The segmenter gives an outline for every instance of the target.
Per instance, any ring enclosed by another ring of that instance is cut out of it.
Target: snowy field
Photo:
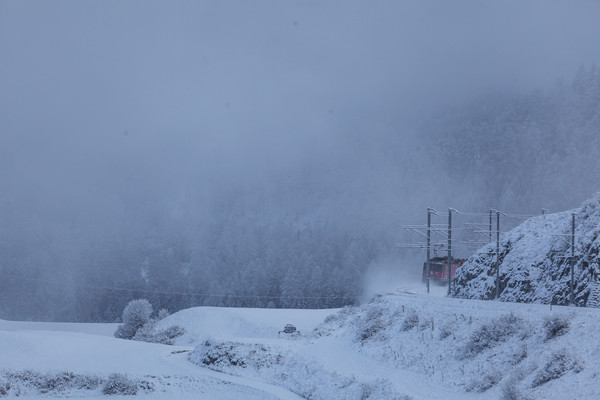
[[[600,399],[600,364],[597,359],[600,348],[600,310],[453,299],[444,297],[446,287],[433,286],[430,296],[425,293],[424,286],[414,285],[377,298],[365,305],[337,310],[284,310],[217,308],[206,307],[183,310],[161,321],[160,326],[181,325],[187,332],[172,346],[116,339],[112,337],[116,324],[41,323],[0,321],[0,396],[28,398],[86,398],[103,396],[112,383],[121,388],[134,387],[138,397],[154,399],[428,399]],[[294,323],[302,333],[298,338],[277,335],[286,323]]]
[[[85,398],[102,396],[104,387],[112,374],[122,374],[142,387],[137,394],[143,398],[160,399],[300,399],[300,397],[281,387],[256,380],[228,375],[196,366],[186,359],[192,346],[170,346],[117,339],[112,336],[118,324],[93,324],[18,322],[0,320],[0,396],[17,396],[21,398]],[[290,319],[297,321],[300,329],[311,331],[332,311],[316,310],[285,310],[196,308],[182,311],[168,318],[187,327],[189,333],[182,338],[191,342],[194,337],[211,335],[228,339],[259,338],[277,340],[277,331]]]

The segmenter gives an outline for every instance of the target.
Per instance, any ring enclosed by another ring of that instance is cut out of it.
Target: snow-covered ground
[[[220,371],[284,386],[306,398],[325,399],[337,398],[352,399],[592,399],[600,398],[600,388],[596,383],[600,370],[600,364],[596,359],[600,346],[595,334],[600,331],[600,310],[540,305],[445,298],[446,287],[433,285],[428,296],[423,285],[411,285],[380,297],[360,307],[345,308],[330,316],[313,333],[298,340],[247,339],[243,340],[210,338],[201,341],[189,357],[192,362]]]
[[[117,376],[135,383],[139,397],[158,399],[338,399],[600,399],[600,387],[596,384],[600,369],[596,356],[600,349],[600,310],[446,298],[446,287],[432,286],[432,293],[427,296],[423,285],[411,285],[377,298],[365,305],[337,310],[285,310],[214,308],[206,307],[183,310],[161,321],[160,326],[181,325],[188,332],[172,346],[116,339],[112,337],[116,324],[67,324],[0,321],[0,396],[82,398],[102,396],[104,388]],[[298,338],[277,335],[286,323],[294,323],[302,333]]]
[[[4,395],[26,398],[56,397],[83,398],[102,395],[102,391],[112,374],[123,374],[142,388],[137,393],[145,398],[164,399],[301,399],[296,395],[282,387],[252,379],[228,375],[196,366],[186,359],[191,346],[172,346],[117,339],[112,336],[118,324],[90,324],[17,322],[0,320],[0,398]],[[332,311],[314,310],[284,310],[196,308],[182,311],[170,317],[173,321],[185,325],[190,333],[182,338],[189,341],[197,335],[230,338],[241,338],[248,334],[256,338],[260,332],[277,340],[277,329],[290,319],[300,321],[298,327],[310,331]]]

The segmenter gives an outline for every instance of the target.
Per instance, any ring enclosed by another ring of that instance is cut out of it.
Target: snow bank
[[[226,340],[205,340],[189,355],[192,363],[228,373],[280,384],[308,399],[328,399],[335,398],[358,399],[403,398],[409,399],[531,398],[600,398],[600,388],[594,383],[600,371],[600,365],[593,356],[600,349],[594,333],[600,331],[597,309],[572,309],[564,307],[488,302],[422,296],[401,293],[377,298],[362,307],[348,307],[329,317],[307,338],[296,341],[282,340],[278,342],[254,343]]]
[[[286,346],[280,346],[234,342],[207,341],[196,347],[190,355],[189,360],[198,365],[229,373],[248,376],[261,380],[282,385],[303,397],[309,399],[325,399],[342,398],[350,400],[355,399],[378,399],[407,398],[394,390],[391,381],[384,379],[367,379],[353,375],[347,376],[325,368],[318,360],[313,357],[304,355],[299,351],[303,346],[293,348]],[[242,368],[243,372],[238,371]]]
[[[153,399],[242,399],[248,400],[269,399],[298,399],[292,393],[274,386],[227,376],[198,368],[187,361],[186,356],[187,348],[118,339],[111,336],[117,324],[71,324],[0,321],[0,396],[35,398],[86,398],[107,395],[137,393],[138,397]]]
[[[190,347],[170,346],[125,340],[90,333],[92,326],[71,326],[76,332],[66,332],[70,325],[27,324],[28,330],[19,324],[0,320],[0,350],[0,395],[46,397],[86,397],[136,389],[144,398],[247,399],[271,398],[297,399],[299,395],[309,399],[409,399],[446,400],[491,399],[600,398],[600,387],[596,384],[600,371],[600,364],[594,356],[600,352],[600,309],[472,300],[400,292],[378,297],[363,306],[331,310],[274,310],[198,308],[181,311],[160,322],[185,326],[189,341],[195,340],[197,345],[190,353]],[[276,337],[285,323],[293,323],[304,332],[300,338]],[[98,324],[99,334],[106,328]]]
[[[575,231],[575,303],[580,306],[592,305],[592,293],[598,290],[597,278],[600,271],[600,193],[593,198],[585,202],[579,209],[531,218],[519,226],[501,236],[499,257],[500,263],[500,300],[518,302],[532,302],[550,304],[569,304],[571,273],[570,257],[571,214],[576,214]],[[457,271],[452,293],[453,297],[477,299],[491,299],[495,297],[496,283],[496,243],[490,243],[478,251]]]
[[[177,312],[158,322],[157,329],[163,329],[173,325],[182,327],[186,332],[182,337],[175,340],[175,344],[197,344],[209,337],[237,340],[245,338],[249,339],[266,338],[277,339],[279,331],[283,330],[284,326],[289,323],[294,324],[302,334],[309,333],[327,316],[337,311],[337,309],[310,310],[304,309],[270,309],[240,308],[196,307]]]
[[[561,307],[551,308],[537,305],[524,305],[470,301],[405,295],[382,297],[359,309],[352,309],[331,318],[317,330],[317,336],[351,337],[355,344],[360,344],[360,352],[383,362],[396,370],[406,368],[427,376],[429,381],[442,383],[473,393],[485,393],[487,398],[510,398],[510,394],[518,394],[515,398],[530,396],[537,398],[600,398],[600,388],[592,384],[600,370],[599,364],[593,355],[598,351],[598,342],[590,337],[590,332],[598,332],[598,310],[573,310]],[[580,385],[581,381],[588,381],[590,385]]]
[[[79,332],[112,337],[118,325],[115,323],[76,323],[54,322],[43,322],[11,321],[0,319],[0,331],[41,331],[39,330],[48,331]]]

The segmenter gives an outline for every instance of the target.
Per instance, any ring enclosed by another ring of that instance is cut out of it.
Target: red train
[[[435,258],[430,259],[431,268],[430,266],[430,274],[429,276],[430,280],[439,282],[441,284],[448,283],[448,257],[435,257]],[[466,260],[462,259],[454,259],[453,257],[450,270],[450,278],[453,278],[456,271],[456,269],[460,268]],[[427,262],[424,262],[422,276],[422,281],[425,283],[427,280]]]

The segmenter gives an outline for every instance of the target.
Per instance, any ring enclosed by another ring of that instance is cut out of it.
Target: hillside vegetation
[[[596,194],[593,198],[587,201],[578,209],[531,218],[519,226],[501,236],[499,257],[500,293],[500,300],[507,301],[544,303],[549,304],[570,304],[571,269],[574,263],[574,301],[577,306],[597,306],[597,293],[600,255],[600,194]],[[453,297],[479,299],[491,299],[495,297],[496,285],[496,243],[492,242],[473,254],[457,272],[452,292]],[[571,262],[571,250],[572,214],[575,214],[575,262]]]
[[[328,317],[310,334],[305,334],[304,339],[256,340],[224,340],[214,337],[202,339],[189,356],[190,362],[219,371],[281,385],[307,399],[343,398],[348,399],[501,399],[596,398],[599,394],[597,385],[585,383],[594,381],[599,372],[594,357],[598,342],[588,336],[597,330],[597,309],[571,309],[564,307],[455,299],[399,292],[375,298],[370,303],[357,307],[347,307]],[[591,340],[581,340],[585,336]]]

